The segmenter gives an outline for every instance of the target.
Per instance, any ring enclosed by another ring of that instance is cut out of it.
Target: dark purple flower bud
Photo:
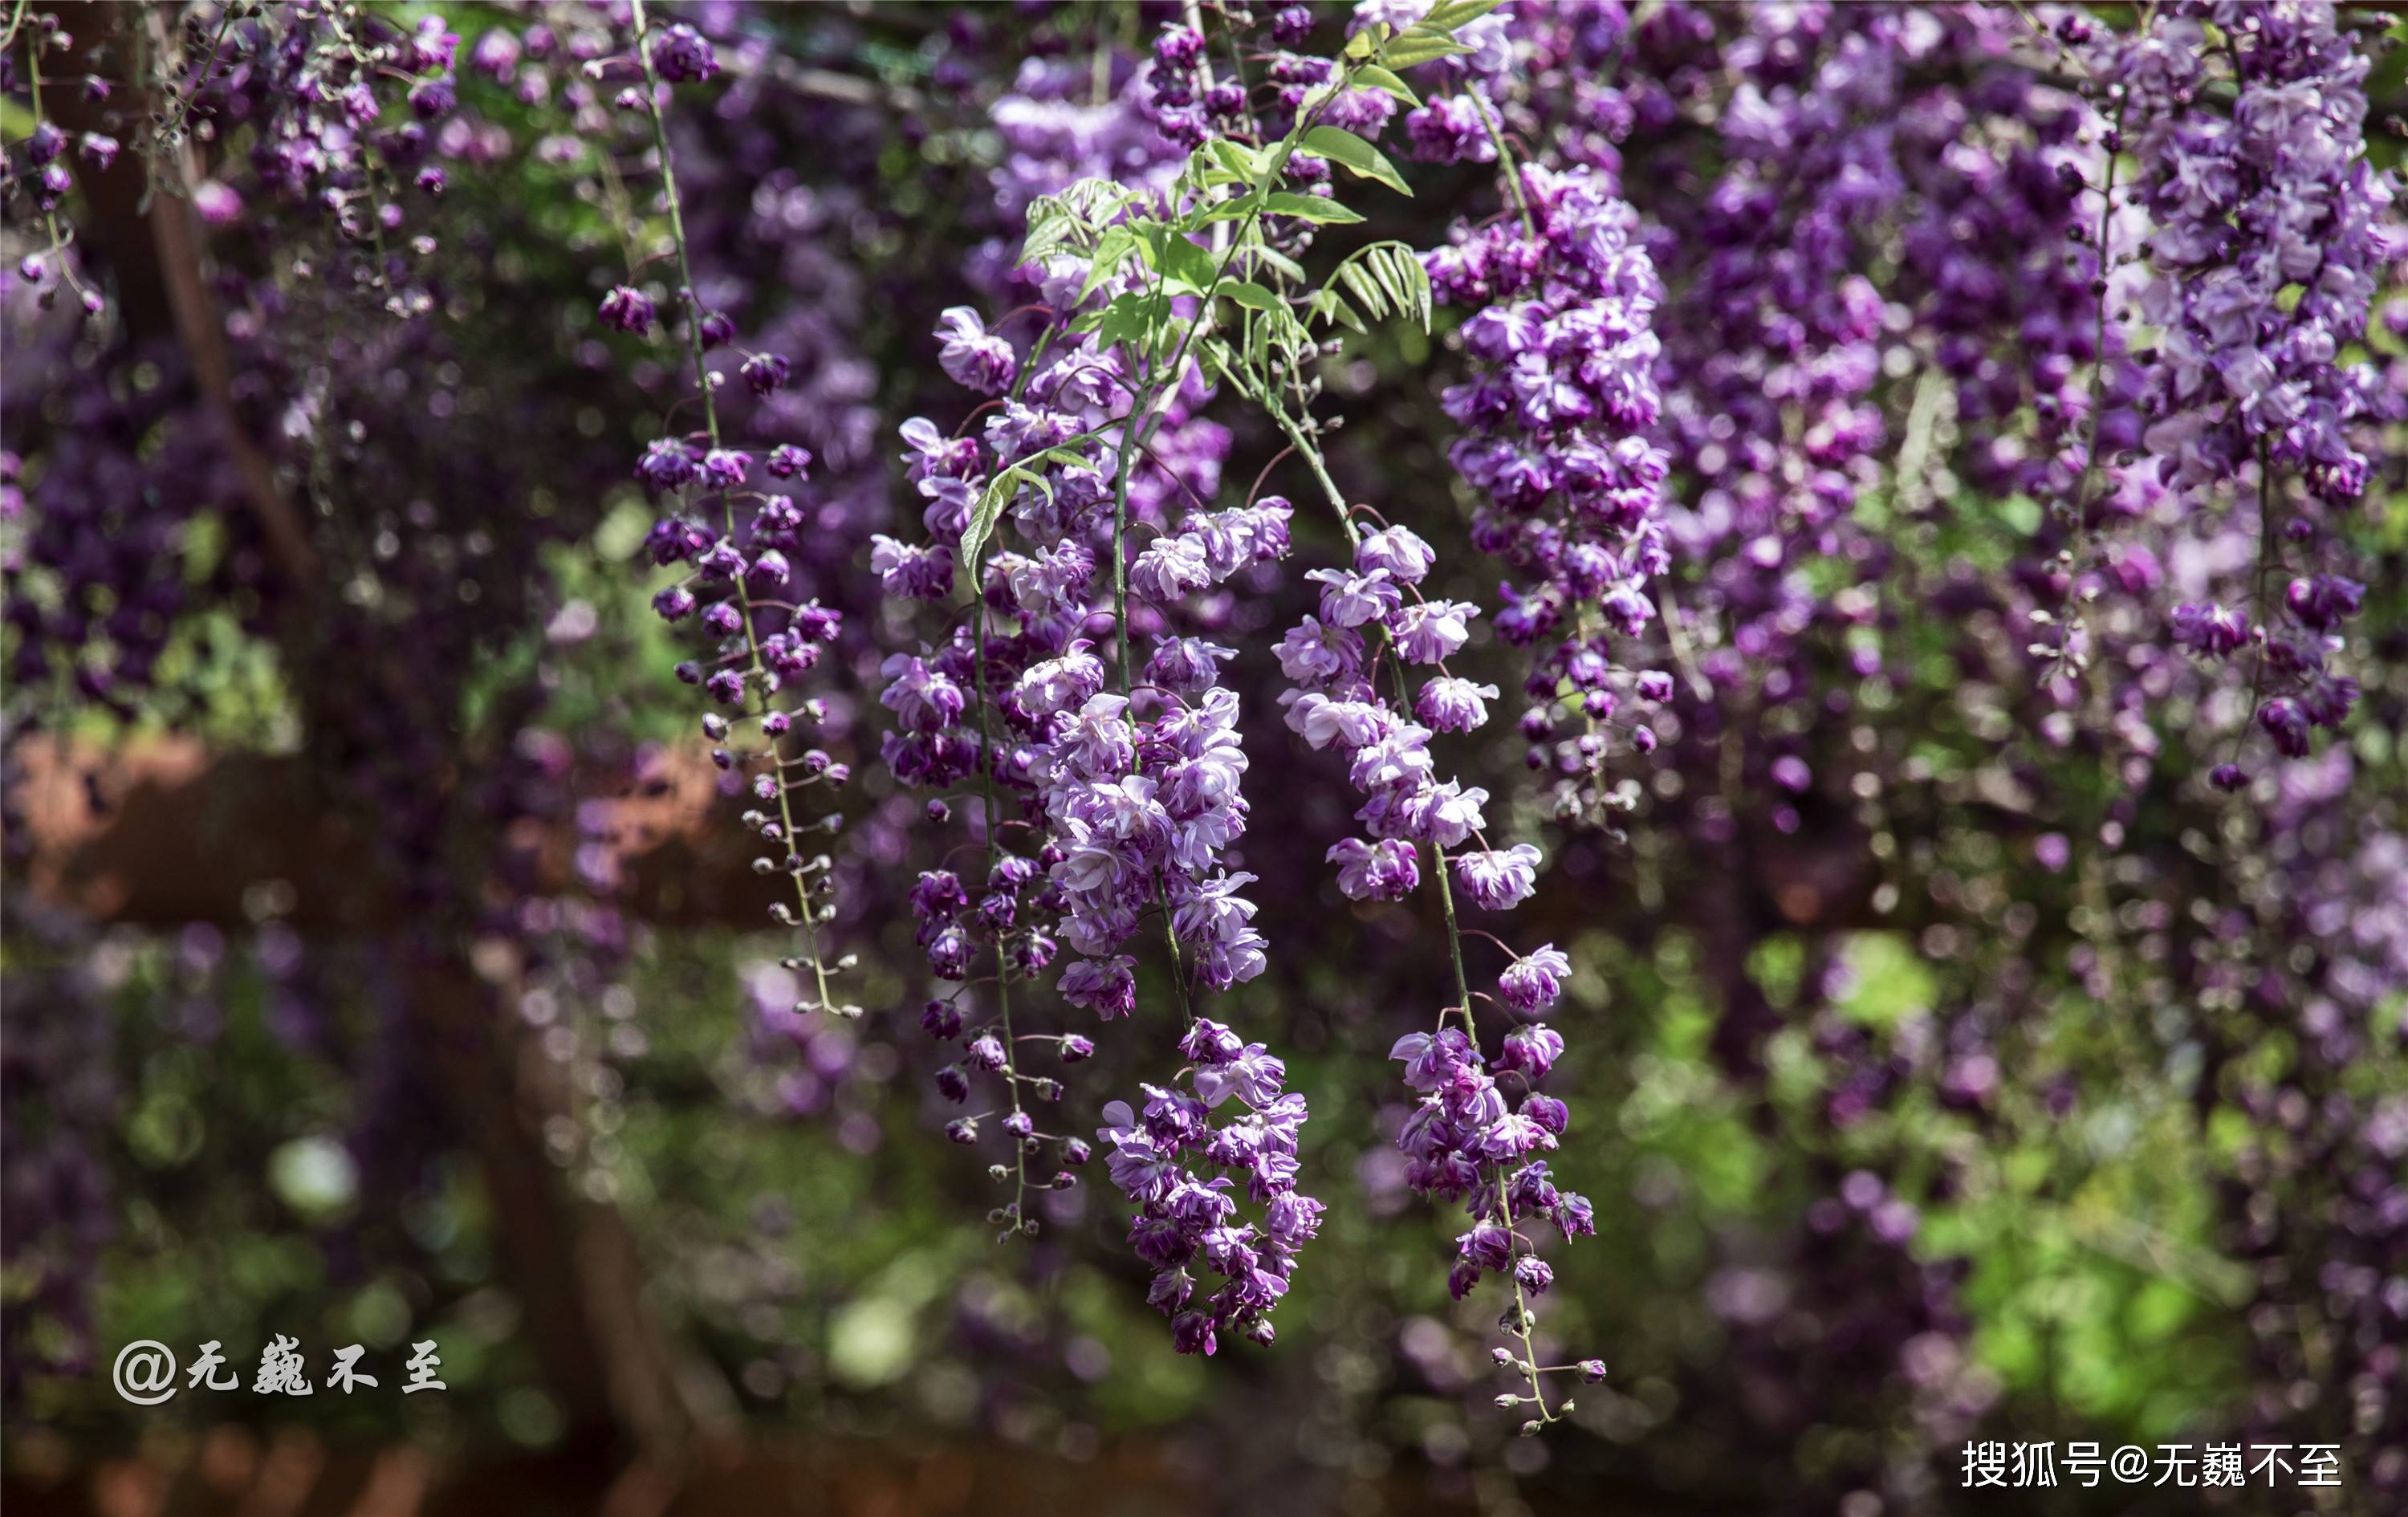
[[[953,1120],[946,1124],[945,1133],[948,1139],[957,1144],[967,1145],[973,1144],[978,1140],[979,1132],[977,1120],[973,1118]]]
[[[1578,1370],[1584,1382],[1594,1384],[1602,1382],[1607,1377],[1607,1367],[1601,1359],[1592,1358],[1578,1362]]]
[[[650,61],[661,79],[671,84],[704,81],[714,76],[719,67],[711,45],[691,26],[681,22],[653,36],[649,51]]]
[[[2303,758],[2309,751],[2310,723],[2306,713],[2298,703],[2286,697],[2277,697],[2263,703],[2257,714],[2257,721],[2273,741],[2277,749],[2288,757]]]
[[[598,313],[605,325],[616,330],[639,335],[647,333],[656,318],[655,306],[649,296],[630,286],[619,285],[612,288],[603,298],[598,308]]]
[[[811,460],[811,455],[806,449],[789,444],[781,444],[772,449],[764,465],[771,476],[781,479],[803,477]]]
[[[1533,1094],[1524,1099],[1521,1111],[1547,1132],[1560,1137],[1567,1129],[1569,1124],[1569,1108],[1560,1100],[1544,1095]]]
[[[2310,579],[2294,579],[2286,591],[2286,603],[2294,615],[2307,625],[2320,631],[2329,630],[2339,623],[2358,614],[2362,605],[2364,587],[2356,581],[2335,575],[2319,575]]]
[[[2248,622],[2234,611],[2212,603],[2185,603],[2175,607],[2171,616],[2173,640],[2195,652],[2209,656],[2223,656],[2240,648],[2248,638]]]
[[[700,322],[701,340],[706,348],[717,348],[733,342],[737,334],[733,320],[723,312],[711,311],[703,314]]]
[[[1060,1042],[1060,1055],[1064,1063],[1082,1062],[1093,1056],[1096,1047],[1090,1039],[1081,1035],[1071,1034],[1063,1036]]]
[[[1166,72],[1181,74],[1194,71],[1205,50],[1205,37],[1194,27],[1174,24],[1166,26],[1156,38],[1154,49],[1154,57]]]
[[[673,490],[694,478],[695,462],[691,452],[684,444],[674,438],[657,438],[648,445],[637,466],[637,477],[655,491]]]
[[[1187,1311],[1175,1318],[1172,1324],[1174,1346],[1177,1352],[1183,1354],[1212,1354],[1217,1347],[1212,1318],[1201,1312]]]
[[[932,1037],[940,1041],[948,1041],[959,1036],[963,1025],[961,1011],[950,1001],[932,999],[924,1004],[920,1025]]]
[[[697,601],[692,593],[682,586],[670,586],[657,593],[652,599],[653,609],[666,621],[674,622],[681,620],[695,609]]]
[[[1033,1134],[1034,1127],[1033,1121],[1025,1111],[1015,1111],[1004,1118],[1001,1124],[1006,1133],[1016,1139],[1027,1138]]]
[[[701,471],[707,483],[717,489],[732,489],[741,485],[751,469],[752,462],[751,454],[739,450],[714,448],[706,452],[701,465]]]
[[[741,376],[755,394],[766,396],[776,393],[789,382],[791,376],[791,365],[782,355],[764,352],[754,354],[744,362],[740,369]]]
[[[935,1078],[936,1087],[941,1096],[948,1101],[958,1104],[966,1100],[969,1092],[968,1076],[956,1066],[948,1065],[938,1071]]]
[[[55,126],[47,121],[37,122],[23,143],[24,151],[30,163],[36,166],[50,164],[64,149],[65,136]]]
[[[1593,1236],[1596,1230],[1593,1207],[1586,1197],[1576,1193],[1564,1193],[1553,1215],[1558,1228],[1569,1237]]]
[[[1200,1065],[1220,1066],[1237,1058],[1244,1047],[1242,1041],[1228,1028],[1209,1019],[1198,1018],[1178,1045],[1182,1056]]]
[[[408,92],[408,101],[413,111],[423,120],[432,121],[450,114],[457,107],[457,93],[453,79],[448,75],[441,75],[419,80]]]
[[[421,169],[415,177],[414,182],[419,190],[431,195],[440,196],[444,192],[448,182],[445,173],[440,167],[430,165]]]

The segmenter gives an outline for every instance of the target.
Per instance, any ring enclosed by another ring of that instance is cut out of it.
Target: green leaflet
[[[1410,197],[1412,192],[1388,159],[1369,142],[1346,130],[1321,124],[1306,132],[1301,143],[1302,148],[1343,165],[1357,176],[1375,179]]]
[[[1096,439],[1101,433],[1090,432],[1023,459],[1001,470],[989,483],[975,505],[962,537],[956,562],[969,574],[973,596],[979,594],[977,565],[1003,510],[1025,485],[1034,485],[1051,501],[1054,486],[1038,465],[1049,463],[1066,467],[1085,467],[1090,461],[1073,450],[1079,444]]]
[[[1276,192],[1268,196],[1263,208],[1267,213],[1291,216],[1318,224],[1352,224],[1364,221],[1362,214],[1331,198],[1316,197],[1290,192]]]

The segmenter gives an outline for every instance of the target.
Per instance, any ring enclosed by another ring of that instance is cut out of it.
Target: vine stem
[[[984,791],[987,854],[991,871],[998,861],[1000,815],[994,771],[994,742],[991,721],[992,700],[988,686],[987,622],[983,602],[973,584],[973,611],[976,643],[976,678],[980,701],[981,766]],[[1003,1072],[1015,1117],[1023,1113],[1020,1082],[1010,998],[1010,965],[1004,945],[1004,935],[998,931],[996,943],[997,1008],[1004,1032],[1005,1064]],[[1027,1230],[1025,1206],[1027,1181],[1025,1147],[1018,1134],[1007,1132],[1012,1151],[1015,1184],[1011,1216],[1014,1232]]]
[[[2105,342],[2112,227],[2118,153],[2110,150],[2102,178],[2101,205],[2096,244],[2100,290],[2094,323],[2094,362],[2088,388],[2087,433],[2083,465],[2071,496],[2074,537],[2068,566],[2067,591],[2059,610],[2058,665],[2076,658],[2071,643],[2076,630],[2085,630],[2080,581],[2088,555],[2088,496],[2097,464],[2108,358]],[[2077,694],[2086,699],[2088,659],[2086,653],[2075,665]],[[2119,104],[2111,136],[2120,141],[2124,108]]]
[[[657,73],[648,47],[649,22],[644,0],[632,0],[635,49],[646,83],[646,106],[653,135],[686,311],[687,344],[711,448],[719,449],[722,440],[712,385],[701,336],[701,312],[695,284]],[[786,869],[797,894],[798,920],[815,984],[817,1008],[826,1013],[834,1009],[817,932],[816,912],[801,872]],[[763,718],[770,709],[753,605],[743,574],[733,579],[745,644],[747,694],[758,693]],[[790,856],[798,851],[789,788],[781,780],[775,788],[782,842]],[[738,533],[733,504],[727,491],[720,492],[722,528],[731,542]],[[775,758],[778,739],[768,736],[769,752]]]
[[[2261,700],[2268,660],[2265,639],[2271,636],[2267,631],[2267,584],[2277,551],[2276,498],[2272,488],[2271,445],[2268,438],[2261,436],[2258,446],[2258,523],[2259,544],[2251,594],[2251,619],[2261,637],[2254,662],[2248,706],[2235,733],[2229,762],[2236,762]]]
[[[1485,132],[1498,155],[1500,169],[1517,210],[1526,236],[1535,240],[1538,236],[1535,221],[1527,201],[1517,163],[1502,133],[1498,117],[1502,108],[1492,106],[1476,88],[1466,86]]]

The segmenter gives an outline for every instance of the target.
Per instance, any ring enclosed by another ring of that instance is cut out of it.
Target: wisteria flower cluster
[[[1105,1105],[1100,1133],[1111,1181],[1136,1208],[1128,1239],[1140,1257],[1157,1271],[1146,1294],[1149,1304],[1171,1318],[1174,1341],[1182,1352],[1213,1353],[1219,1332],[1235,1331],[1264,1344],[1275,1336],[1268,1314],[1284,1294],[1302,1244],[1317,1233],[1324,1204],[1297,1191],[1297,1133],[1307,1113],[1303,1095],[1283,1091],[1286,1066],[1259,1042],[1244,1043],[1225,1025],[1199,1017],[1180,1042],[1189,1091],[1147,1087],[1141,1115],[1120,1100]],[[1199,1299],[1193,1266],[1211,1270],[1224,1281]],[[1236,1187],[1241,1182],[1244,1201],[1262,1208],[1260,1224],[1245,1219]],[[1237,1115],[1215,1118],[1235,1097]],[[1197,1167],[1223,1171],[1202,1179]]]
[[[2408,248],[2391,213],[2395,190],[2363,155],[2366,58],[2354,50],[2328,4],[2264,7],[2228,4],[2198,6],[2128,37],[2102,42],[2104,67],[2128,93],[2142,195],[2154,222],[2137,315],[2159,335],[2147,366],[2148,447],[2166,486],[2193,509],[2207,508],[2228,484],[2254,472],[2257,554],[2243,608],[2207,598],[2181,603],[2170,614],[2172,640],[2204,659],[2247,654],[2249,718],[2283,757],[2304,757],[2315,728],[2339,729],[2358,696],[2358,682],[2330,666],[2342,628],[2364,595],[2334,531],[2339,517],[2365,490],[2372,465],[2358,436],[2365,421],[2398,409],[2373,365],[2347,357],[2364,335],[2382,272]],[[2214,76],[2228,73],[2236,93],[2229,119],[2196,108]],[[2245,785],[2237,746],[2210,777],[2223,790]],[[2229,41],[2222,50],[2201,45],[2207,26]]]
[[[1591,168],[1557,175],[1534,164],[1513,191],[1529,220],[1518,231],[1510,222],[1429,256],[1433,286],[1450,301],[1485,301],[1461,329],[1467,351],[1483,364],[1478,378],[1446,392],[1445,408],[1463,432],[1451,451],[1456,466],[1487,501],[1474,522],[1474,541],[1527,577],[1498,619],[1501,637],[1541,650],[1525,684],[1533,704],[1522,727],[1536,745],[1555,735],[1561,708],[1576,712],[1583,729],[1556,761],[1596,792],[1612,720],[1622,698],[1661,702],[1671,694],[1671,675],[1612,657],[1613,638],[1639,639],[1657,617],[1647,585],[1671,563],[1662,515],[1668,452],[1653,435],[1662,408],[1653,372],[1660,351],[1650,322],[1662,293],[1650,257],[1637,240],[1637,216]],[[1653,728],[1632,724],[1627,740],[1642,753],[1656,746]],[[1549,748],[1533,747],[1533,766],[1550,763]]]

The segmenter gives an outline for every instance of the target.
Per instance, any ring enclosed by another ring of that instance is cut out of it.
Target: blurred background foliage
[[[1761,1049],[1762,1079],[1736,1080],[1713,1043],[1728,994],[1727,938],[1677,910],[1683,861],[1629,847],[1573,852],[1552,925],[1578,968],[1563,1020],[1582,1030],[1555,1084],[1587,1127],[1569,1164],[1598,1205],[1598,1238],[1563,1253],[1549,1331],[1612,1367],[1581,1395],[1580,1431],[1545,1444],[1507,1438],[1476,1404],[1487,1306],[1450,1302],[1438,1267],[1457,1226],[1404,1191],[1388,1138],[1403,1114],[1383,1052],[1394,997],[1427,999],[1411,927],[1351,907],[1326,887],[1281,940],[1320,946],[1232,1003],[1240,1017],[1277,1015],[1309,1095],[1304,1189],[1333,1201],[1269,1350],[1182,1360],[1145,1305],[1109,1197],[1093,1186],[1052,1196],[1033,1244],[996,1248],[989,1188],[939,1132],[907,922],[893,910],[853,929],[861,1025],[797,1021],[771,937],[717,909],[598,928],[572,898],[524,935],[553,943],[507,1014],[523,1017],[567,1098],[539,1134],[563,1184],[624,1217],[681,1377],[766,1441],[922,1450],[974,1436],[1075,1465],[1152,1440],[1213,1496],[1368,1510],[1383,1481],[1494,1509],[1806,1510],[1842,1472],[1930,1453],[1914,1401],[1890,1361],[1847,1357],[1850,1324],[1890,1309],[1912,1315],[1934,1277],[1966,1318],[1959,1367],[1984,1394],[1984,1437],[2202,1440],[2229,1426],[2258,1383],[2243,1313],[2251,1267],[2230,1250],[2218,1194],[2261,1137],[2226,1106],[2204,1120],[2197,1008],[2095,998],[2044,965],[2075,883],[2034,862],[2030,820],[1963,799],[1994,764],[2009,708],[1962,670],[1956,619],[1935,610],[1886,633],[1904,682],[1866,697],[1931,802],[1905,878],[1939,905],[1892,895],[1865,923],[1782,926],[1741,948],[1744,978],[1784,1017]],[[5,1447],[21,1496],[82,1460],[166,1445],[222,1422],[309,1426],[337,1443],[408,1442],[473,1463],[495,1451],[580,1448],[563,1388],[534,1347],[525,1292],[505,1284],[499,1207],[431,1067],[425,1038],[395,1028],[405,950],[377,934],[289,926],[291,881],[252,880],[238,922],[21,932],[0,943],[12,1083],[7,1137],[17,1154],[64,1126],[90,1134],[108,1180],[87,1324],[43,1316],[42,1254],[0,1272],[14,1332]],[[640,547],[652,510],[619,478],[662,379],[599,362],[589,313],[617,233],[581,160],[519,152],[459,176],[443,211],[464,257],[490,255],[491,280],[453,292],[467,393],[544,378],[549,435],[528,436],[528,468],[466,518],[552,523],[522,570],[524,615],[492,627],[443,696],[447,743],[483,751],[607,731],[634,781],[579,771],[558,782],[574,806],[643,794],[693,709],[670,666],[681,655],[654,617]],[[909,107],[910,129],[827,151],[812,136],[811,105],[775,118],[773,151],[807,176],[865,175],[858,206],[819,234],[875,293],[849,310],[887,455],[892,423],[932,406],[926,337],[936,309],[976,297],[957,261],[996,230],[982,176],[1000,151],[970,80],[1010,78],[996,59],[1092,46],[1099,27],[1134,50],[1161,7],[976,7],[942,17],[913,7],[688,7]],[[219,757],[306,755],[322,721],[292,648],[238,595],[180,616],[152,687],[113,709],[65,703],[52,731],[102,754],[194,737]],[[1445,475],[1430,364],[1445,332],[1357,338],[1331,370],[1347,417],[1338,466],[1372,490],[1416,490]],[[385,1388],[349,1397],[190,1393],[157,1410],[126,1406],[107,1385],[113,1347],[136,1338],[188,1351],[209,1338],[247,1375],[273,1334],[296,1337],[314,1371],[359,1343]],[[2001,569],[2041,520],[2029,500],[1966,489],[1930,508],[1873,492],[1856,508],[1927,565]],[[1807,1224],[1859,1176],[1920,1221],[1900,1260],[1866,1267],[1863,1301],[1799,1302],[1792,1265],[1825,1236]],[[1929,1067],[1950,1013],[2006,986],[2042,1013],[2007,1021],[1976,1092],[1917,1078],[1836,1125],[1829,1106],[1853,1069]],[[2366,624],[2402,626],[2408,515],[2396,465],[2357,522],[2372,576]],[[2407,795],[2400,675],[2369,673],[2368,713],[2347,739],[2376,791]],[[1964,1498],[1961,1510],[2184,1512],[2195,1493],[2117,1488]],[[2408,1093],[2400,991],[2370,1015],[2353,1080],[2363,1099]],[[196,512],[170,563],[196,591],[255,551],[216,513]],[[36,1018],[64,1003],[100,1053],[74,1086],[46,1082]],[[549,111],[487,87],[468,93],[513,140],[557,133]],[[440,1344],[445,1394],[394,1392],[408,1343]],[[1867,1348],[1959,1352],[1960,1334],[1863,1326]],[[440,7],[468,38],[524,18],[495,7]],[[2286,1059],[2278,1038],[2233,1051],[2219,1078]],[[2408,49],[2385,54],[2370,91],[2399,100]],[[1489,569],[1453,539],[1445,573],[1468,586]],[[1471,662],[1515,684],[1512,652],[1484,643]],[[1272,452],[1244,437],[1232,479]],[[891,802],[864,765],[865,810]]]

